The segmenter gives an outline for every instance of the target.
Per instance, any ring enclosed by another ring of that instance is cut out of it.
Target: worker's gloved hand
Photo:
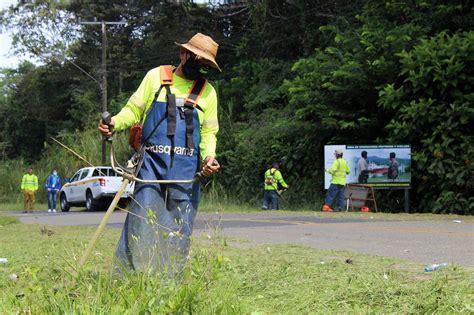
[[[202,165],[201,174],[205,177],[207,177],[219,171],[220,167],[220,165],[216,159],[212,157],[209,156],[205,158]]]
[[[99,120],[99,123],[98,128],[102,135],[106,137],[111,137],[112,135],[112,131],[115,124],[115,123],[112,117],[110,124],[109,125],[103,124],[105,123],[101,120]]]

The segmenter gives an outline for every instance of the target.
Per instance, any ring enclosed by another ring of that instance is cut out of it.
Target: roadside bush
[[[472,91],[474,69],[474,32],[465,32],[452,35],[443,32],[431,38],[423,40],[411,50],[398,53],[402,67],[399,75],[404,79],[402,84],[387,84],[380,92],[379,104],[385,109],[393,112],[393,118],[386,127],[390,132],[390,140],[396,142],[411,143],[412,147],[413,171],[412,180],[415,184],[416,192],[421,195],[419,209],[429,209],[436,213],[445,213],[474,214],[474,198],[472,194],[474,186],[474,167],[472,163],[474,153],[472,129],[474,113],[473,105],[474,95]]]

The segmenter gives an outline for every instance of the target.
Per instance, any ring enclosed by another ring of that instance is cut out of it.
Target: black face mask
[[[207,70],[205,66],[197,61],[193,59],[188,59],[182,66],[182,70],[185,77],[190,80],[195,80],[201,77],[207,73]]]

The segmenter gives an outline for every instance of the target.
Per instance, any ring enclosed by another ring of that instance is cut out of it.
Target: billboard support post
[[[409,189],[404,189],[404,203],[405,213],[409,213]]]

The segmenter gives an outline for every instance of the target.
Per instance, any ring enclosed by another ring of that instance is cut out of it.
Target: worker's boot
[[[333,210],[329,205],[325,204],[324,203],[322,210],[324,212],[333,212]]]

